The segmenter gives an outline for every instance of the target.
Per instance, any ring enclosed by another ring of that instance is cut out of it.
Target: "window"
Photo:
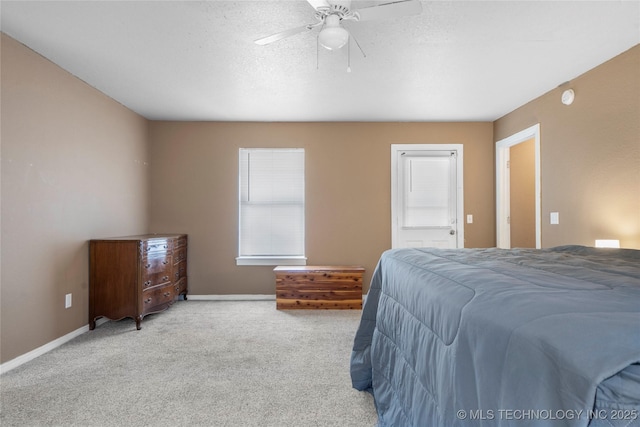
[[[449,227],[455,219],[455,201],[455,167],[456,157],[448,152],[434,151],[430,154],[406,155],[401,156],[404,162],[402,166],[404,174],[403,179],[404,188],[403,195],[403,227]]]
[[[239,152],[239,254],[236,265],[306,265],[306,260],[304,252],[305,244],[304,236],[305,224],[304,216],[305,200],[304,149],[247,149],[241,148]]]

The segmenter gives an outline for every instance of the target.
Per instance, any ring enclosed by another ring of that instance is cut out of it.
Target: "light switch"
[[[473,223],[473,216],[472,214],[468,214],[467,217],[467,223],[469,224]]]
[[[551,212],[550,215],[550,224],[555,225],[559,224],[559,212]]]

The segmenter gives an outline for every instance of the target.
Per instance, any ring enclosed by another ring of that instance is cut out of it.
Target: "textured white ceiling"
[[[348,48],[333,52],[316,47],[317,30],[295,36],[261,47],[252,41],[286,29],[314,22],[314,9],[305,1],[1,1],[1,30],[108,95],[148,119],[243,121],[491,121],[640,43],[640,0],[575,1],[422,1],[423,14],[391,20],[346,23],[367,57],[352,42],[350,52],[351,73],[347,73]],[[386,2],[353,1],[352,9]]]

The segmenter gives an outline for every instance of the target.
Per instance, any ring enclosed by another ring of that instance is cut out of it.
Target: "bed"
[[[423,426],[427,427],[484,426],[588,426],[593,427],[640,426],[640,251],[628,249],[599,249],[581,246],[563,246],[549,249],[392,249],[382,255],[374,272],[354,342],[350,365],[353,388],[373,393],[380,426]]]

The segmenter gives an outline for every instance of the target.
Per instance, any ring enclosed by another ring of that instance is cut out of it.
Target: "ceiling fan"
[[[315,10],[315,18],[317,22],[294,28],[255,40],[257,45],[265,45],[321,26],[322,28],[318,35],[318,43],[325,48],[331,50],[337,50],[344,46],[349,40],[349,32],[341,25],[342,21],[350,20],[355,21],[364,21],[393,18],[419,14],[423,11],[420,0],[405,0],[387,3],[374,6],[356,9],[351,9],[351,0],[306,0]]]

